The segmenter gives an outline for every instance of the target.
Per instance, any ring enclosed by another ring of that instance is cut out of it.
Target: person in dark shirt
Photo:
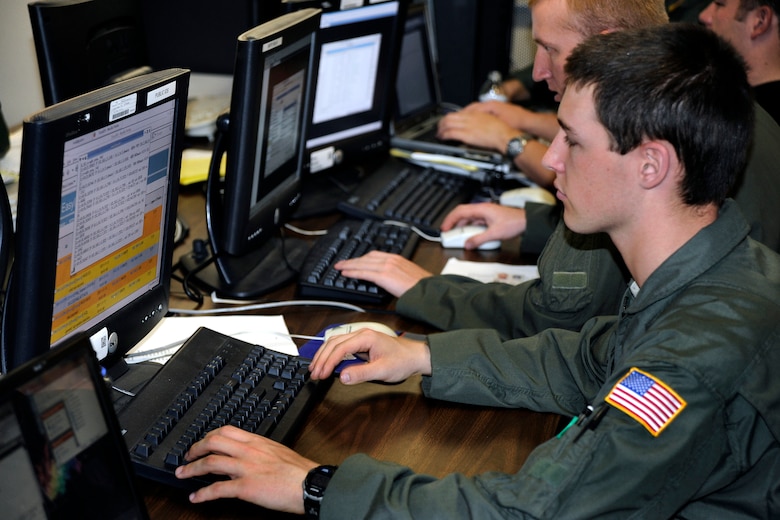
[[[756,101],[780,124],[780,0],[717,0],[710,3],[699,15],[699,20],[707,27],[731,43],[745,60],[748,66],[748,80],[753,87]]]

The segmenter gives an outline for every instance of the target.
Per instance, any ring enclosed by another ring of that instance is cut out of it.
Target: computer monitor
[[[91,336],[102,364],[116,376],[126,367],[122,356],[150,331],[167,312],[182,143],[189,78],[187,69],[167,69],[128,80],[56,104],[27,118],[23,123],[15,250],[3,316],[0,358],[4,372],[59,345],[79,332]]]
[[[130,77],[152,71],[148,61],[147,45],[140,4],[135,0],[39,0],[28,4],[28,8],[38,64],[45,105],[49,106],[69,98]]]
[[[149,518],[143,496],[138,488],[126,445],[100,368],[87,338],[77,337],[72,341],[31,360],[0,378],[0,502],[3,506],[3,518],[11,520],[28,519],[145,520]]]
[[[386,158],[389,147],[392,100],[406,0],[379,2],[358,2],[358,7],[324,11],[321,18],[318,41],[312,70],[314,89],[310,109],[310,124],[306,139],[306,153],[304,163],[304,205],[310,208],[309,214],[332,211],[345,194],[337,191],[330,194],[327,188],[329,182],[321,177],[348,172],[341,180],[350,183],[355,167]]]
[[[310,80],[310,67],[320,13],[320,9],[309,8],[280,16],[239,36],[237,42],[230,113],[219,119],[217,134],[207,188],[207,223],[211,253],[201,257],[196,251],[182,259],[182,266],[187,273],[187,280],[193,279],[199,285],[226,297],[246,299],[256,298],[293,280],[309,249],[304,241],[281,237],[281,226],[288,220],[300,198],[303,142],[306,124],[306,111]],[[220,181],[219,164],[226,153],[224,182]]]
[[[232,74],[235,58],[236,40],[239,35],[259,25],[275,18],[281,14],[281,0],[232,0],[225,2],[209,0],[136,0],[141,7],[146,35],[150,65],[156,70],[174,67],[188,68],[194,73],[219,74]]]

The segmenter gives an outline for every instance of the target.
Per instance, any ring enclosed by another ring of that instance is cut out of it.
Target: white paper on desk
[[[291,339],[283,316],[242,316],[200,316],[166,317],[137,345],[128,354],[127,363],[136,363],[149,360],[165,363],[192,334],[200,327],[205,327],[246,342],[263,346],[288,355],[298,355],[297,345]]]
[[[22,143],[22,128],[9,133],[9,139],[10,147],[5,156],[0,157],[0,175],[5,184],[10,184],[17,180],[20,172],[21,145]]]
[[[500,282],[515,285],[539,277],[538,269],[536,265],[514,265],[491,262],[478,262],[466,261],[451,257],[447,262],[441,273],[465,276],[485,283],[492,282]]]

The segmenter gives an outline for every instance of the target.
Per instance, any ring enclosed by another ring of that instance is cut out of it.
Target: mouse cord
[[[288,306],[322,306],[339,308],[363,313],[368,311],[355,305],[343,302],[335,301],[305,300],[289,300],[285,301],[258,303],[234,306],[229,308],[209,309],[176,309],[172,308],[168,311],[173,314],[196,315],[202,315],[232,313],[255,310],[260,310]],[[216,303],[239,303],[234,300],[219,299],[215,294],[212,294],[212,300]]]
[[[423,239],[434,242],[441,242],[441,238],[434,236],[428,234],[423,231],[415,226],[408,224],[404,222],[392,220],[384,220],[383,223],[388,225],[392,225],[400,227],[410,228],[414,232]]]

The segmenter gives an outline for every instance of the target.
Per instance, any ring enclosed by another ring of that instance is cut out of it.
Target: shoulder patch
[[[685,407],[687,403],[667,385],[653,376],[636,368],[632,368],[610,391],[605,400],[613,406],[623,411],[643,425],[653,436],[658,436],[674,419]]]

